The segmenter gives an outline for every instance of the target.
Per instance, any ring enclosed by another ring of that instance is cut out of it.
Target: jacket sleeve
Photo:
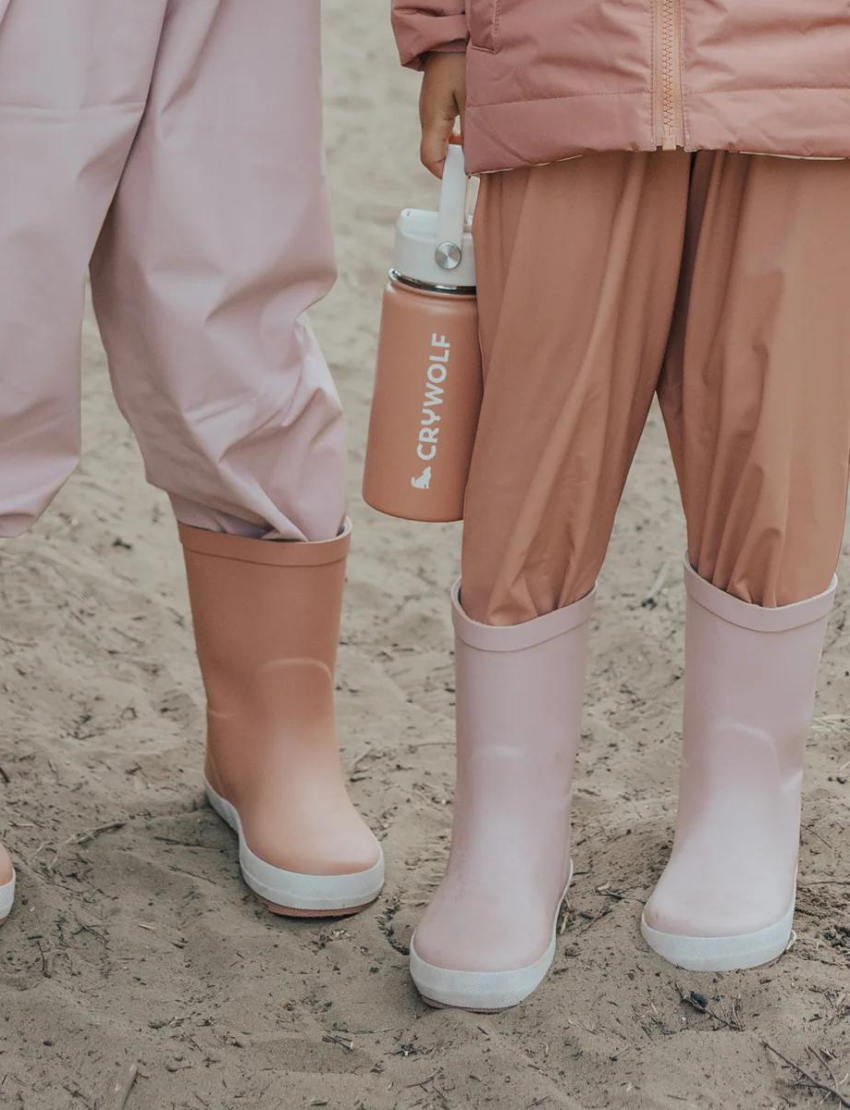
[[[468,37],[466,14],[466,0],[392,0],[392,21],[402,64],[413,69],[421,69],[424,55],[430,52],[463,52],[466,48]]]

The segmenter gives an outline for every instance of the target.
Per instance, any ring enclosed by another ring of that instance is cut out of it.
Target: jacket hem
[[[650,89],[557,96],[528,100],[466,105],[465,150],[469,173],[486,173],[563,161],[583,154],[616,151],[646,152],[658,149],[653,122],[653,99]],[[850,124],[838,130],[828,121],[850,118],[850,88],[811,88],[791,86],[764,91],[758,88],[695,93],[685,90],[686,151],[715,150],[814,160],[850,159]]]

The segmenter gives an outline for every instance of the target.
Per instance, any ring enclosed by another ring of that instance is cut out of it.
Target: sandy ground
[[[43,523],[0,553],[2,692],[0,823],[20,870],[20,905],[0,937],[0,1106],[9,1110],[113,1110],[121,1100],[107,1091],[139,1065],[126,1107],[233,1110],[467,1108],[768,1108],[822,1104],[764,1047],[766,1041],[829,1083],[829,1067],[850,1092],[850,918],[848,739],[850,630],[846,592],[831,627],[806,787],[797,944],[775,965],[752,973],[709,976],[678,973],[644,949],[638,934],[639,912],[668,851],[674,802],[682,655],[682,599],[677,566],[684,535],[660,421],[653,416],[626,498],[603,580],[575,811],[576,876],[553,974],[532,1001],[512,1012],[486,1017],[426,1009],[407,980],[405,952],[412,927],[444,864],[450,817],[453,689],[446,590],[457,569],[458,531],[379,518],[359,501],[358,486],[383,272],[397,209],[432,199],[434,190],[416,164],[415,78],[396,69],[384,1],[334,0],[327,4],[328,141],[343,276],[315,319],[351,414],[353,512],[357,526],[339,677],[342,742],[356,800],[382,837],[390,868],[386,893],[370,912],[337,924],[273,919],[239,885],[234,840],[201,801],[202,695],[193,654],[181,562],[165,497],[145,486],[136,448],[111,399],[102,352],[91,316],[85,326],[87,459]],[[691,990],[704,996],[713,1018],[680,999]],[[643,603],[662,574],[654,606]]]

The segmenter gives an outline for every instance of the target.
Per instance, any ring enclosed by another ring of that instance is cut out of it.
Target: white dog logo
[[[418,478],[411,478],[411,486],[416,489],[422,489],[426,490],[430,488],[432,473],[432,469],[429,465]]]

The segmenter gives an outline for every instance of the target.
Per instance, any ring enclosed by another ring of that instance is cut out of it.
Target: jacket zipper
[[[657,141],[663,150],[674,150],[685,145],[682,83],[681,77],[680,36],[680,0],[656,0],[657,52],[657,68],[656,78],[657,98],[656,108],[657,118]]]

